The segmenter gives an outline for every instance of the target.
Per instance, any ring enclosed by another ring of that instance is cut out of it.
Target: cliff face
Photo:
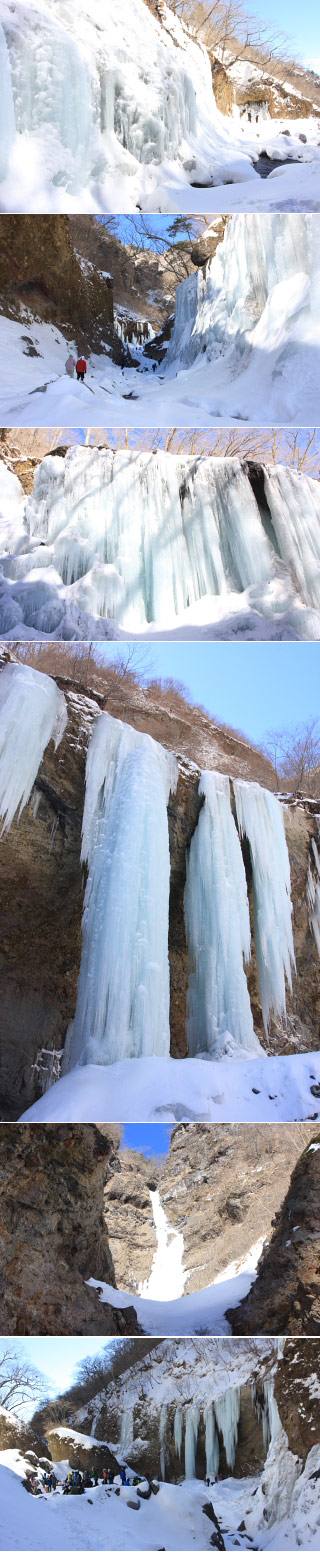
[[[103,1187],[107,1172],[115,1167],[116,1157],[112,1135],[104,1135],[94,1126],[24,1126],[2,1127],[0,1133],[0,1270],[1,1330],[7,1334],[19,1335],[105,1333],[117,1334],[137,1331],[135,1311],[122,1312],[98,1304],[94,1293],[85,1286],[85,1280],[97,1266],[97,1274],[113,1285],[116,1281],[103,1212]]]
[[[73,245],[67,216],[10,215],[3,218],[0,235],[0,290],[5,310],[12,316],[24,317],[21,309],[29,309],[31,314],[39,316],[76,336],[78,348],[99,350],[101,340],[113,342],[113,301],[111,281],[89,266],[82,268]]]
[[[186,991],[189,978],[183,907],[186,855],[198,819],[201,803],[198,791],[200,769],[216,768],[231,776],[273,785],[272,768],[259,752],[229,731],[216,726],[196,708],[181,709],[180,703],[164,704],[135,686],[114,684],[105,698],[79,692],[73,682],[57,677],[68,703],[68,726],[56,753],[51,743],[46,750],[29,804],[0,843],[0,881],[2,924],[0,959],[0,986],[1,1102],[3,1119],[16,1119],[48,1086],[59,1073],[59,1055],[63,1049],[68,1024],[74,1015],[81,954],[81,928],[84,884],[80,860],[86,753],[94,719],[103,708],[177,752],[180,770],[178,788],[169,803],[169,831],[171,862],[169,945],[171,992],[171,1055],[186,1056]],[[316,820],[306,803],[284,811],[291,869],[297,972],[288,1001],[288,1023],[271,1020],[268,1049],[280,1053],[319,1048],[320,962],[308,922],[306,884],[310,839],[317,834]],[[248,977],[255,1027],[265,1047],[254,946]],[[252,881],[248,870],[248,884],[252,902]]]
[[[319,1342],[311,1338],[307,1340],[289,1339],[285,1341],[281,1360],[276,1371],[274,1389],[282,1423],[287,1435],[290,1450],[304,1462],[309,1452],[320,1439],[319,1361],[320,1357]]]
[[[288,1192],[275,1220],[275,1229],[269,1246],[265,1248],[258,1270],[257,1278],[249,1294],[236,1311],[227,1313],[234,1333],[258,1333],[262,1329],[268,1332],[304,1333],[310,1336],[320,1332],[319,1265],[320,1239],[320,1134],[315,1134],[299,1159],[292,1175]]]

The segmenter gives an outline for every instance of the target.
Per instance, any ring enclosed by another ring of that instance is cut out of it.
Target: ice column
[[[3,820],[2,831],[9,827],[18,808],[20,815],[29,798],[47,744],[53,738],[56,748],[62,738],[67,722],[67,708],[64,696],[52,678],[25,665],[8,664],[0,674],[0,815]]]
[[[217,1057],[224,1053],[226,1035],[231,1035],[243,1053],[262,1052],[255,1034],[243,960],[249,960],[251,951],[249,911],[245,871],[239,838],[230,805],[230,787],[228,777],[217,772],[202,772],[199,790],[205,799],[191,843],[187,867],[187,873],[184,904],[190,971],[187,1007],[188,1015],[187,1024],[190,1056],[204,1050]]]
[[[239,1425],[240,1413],[240,1403],[241,1393],[240,1388],[229,1388],[221,1398],[215,1401],[214,1406],[215,1414],[217,1425],[222,1435],[225,1449],[227,1465],[233,1470],[235,1462]]]
[[[177,1407],[175,1412],[174,1427],[174,1441],[176,1452],[181,1460],[183,1432],[183,1414],[182,1407]]]
[[[128,1408],[123,1415],[121,1425],[120,1448],[121,1453],[126,1459],[126,1451],[129,1449],[133,1442],[134,1435],[133,1414],[133,1408]]]
[[[196,1453],[200,1412],[199,1407],[192,1405],[186,1409],[185,1453],[185,1474],[187,1479],[191,1479],[195,1477],[196,1473]]]
[[[214,1476],[218,1473],[219,1465],[219,1442],[215,1424],[215,1416],[212,1402],[207,1407],[204,1414],[205,1428],[206,1458],[206,1469],[207,1475]]]
[[[281,1017],[286,1015],[286,994],[285,975],[291,990],[292,981],[291,966],[295,964],[292,928],[292,917],[290,869],[282,809],[278,799],[270,792],[257,784],[236,780],[234,784],[237,817],[241,836],[246,834],[250,847],[253,876],[255,928],[259,978],[264,1025],[267,1031],[271,1009]]]
[[[7,174],[9,160],[15,137],[16,129],[11,74],[10,58],[4,31],[0,22],[0,62],[1,84],[0,109],[0,180],[4,179]]]
[[[312,857],[309,858],[307,880],[307,897],[309,925],[313,932],[318,950],[320,956],[320,854],[314,837],[312,837],[311,843],[312,853]],[[318,817],[318,821],[319,839],[320,837],[320,820]]]
[[[274,1394],[274,1388],[273,1379],[263,1381],[264,1405],[262,1416],[263,1437],[266,1451],[268,1450],[270,1444],[278,1437],[282,1430],[278,1407]]]
[[[160,1462],[162,1479],[165,1480],[166,1460],[166,1436],[167,1414],[167,1404],[162,1404],[160,1411],[159,1433],[160,1449]]]
[[[81,859],[89,865],[83,917],[83,946],[75,1021],[69,1033],[65,1065],[71,1065],[93,1063],[103,1065],[129,1057],[169,1055],[169,964],[168,957],[169,851],[167,808],[170,790],[177,784],[177,765],[175,759],[150,737],[103,713],[96,720],[88,751]]]

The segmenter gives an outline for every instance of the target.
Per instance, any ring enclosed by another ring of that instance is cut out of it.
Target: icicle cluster
[[[235,803],[240,834],[247,837],[250,848],[253,876],[256,947],[263,1018],[267,1032],[271,1010],[281,1017],[286,1017],[286,977],[291,990],[292,983],[291,968],[295,963],[292,929],[292,916],[290,870],[282,808],[276,797],[270,792],[257,784],[236,780],[234,784]]]
[[[309,859],[308,865],[307,884],[307,899],[309,923],[314,935],[318,951],[320,956],[320,855],[317,844],[313,836],[311,843],[312,855]],[[318,817],[318,830],[320,839],[320,820]]]
[[[18,809],[20,815],[29,798],[47,744],[53,738],[56,748],[63,735],[67,721],[67,708],[64,696],[51,677],[24,665],[8,664],[0,674],[0,815],[3,819],[2,830],[9,828]]]

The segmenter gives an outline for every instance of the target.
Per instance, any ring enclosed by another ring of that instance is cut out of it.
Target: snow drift
[[[90,449],[72,448],[66,457],[47,456],[35,471],[33,495],[26,499],[16,478],[0,468],[0,632],[2,637],[26,636],[71,639],[121,635],[232,635],[312,638],[320,634],[320,497],[318,481],[283,466],[260,469],[261,496],[255,490],[248,466],[236,458],[211,458]]]
[[[209,56],[165,6],[162,26],[142,0],[114,0],[107,14],[102,0],[84,0],[80,12],[75,0],[34,0],[0,0],[0,49],[2,65],[1,142],[2,209],[12,210],[82,210],[179,209],[184,189],[187,193],[186,209],[192,208],[193,184],[213,185],[241,181],[260,183],[251,162],[259,154],[261,139],[251,131],[246,140],[235,120],[224,118],[215,105]],[[289,143],[264,125],[273,153],[281,160],[317,160],[317,151],[299,141],[297,123]],[[316,140],[316,124],[307,124],[308,140]]]

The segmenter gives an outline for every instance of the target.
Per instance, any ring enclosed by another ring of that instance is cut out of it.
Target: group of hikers
[[[134,1486],[138,1485],[139,1477],[128,1480],[125,1467],[121,1467],[117,1473],[111,1468],[104,1468],[101,1474],[96,1467],[91,1473],[86,1469],[82,1472],[78,1469],[70,1470],[64,1481],[57,1479],[54,1471],[43,1471],[40,1478],[37,1472],[31,1469],[27,1473],[22,1485],[33,1496],[41,1496],[43,1489],[46,1494],[57,1491],[66,1495],[83,1495],[87,1488],[96,1488],[100,1483],[108,1489],[113,1488],[116,1479],[118,1486]]]
[[[68,376],[72,378],[74,377],[74,372],[76,372],[77,381],[85,382],[84,381],[85,374],[87,370],[87,362],[83,355],[76,360],[71,353],[65,364],[65,369]]]

